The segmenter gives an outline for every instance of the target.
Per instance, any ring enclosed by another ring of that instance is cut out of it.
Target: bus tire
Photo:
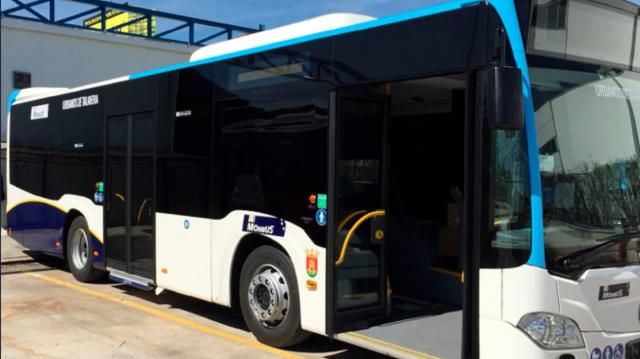
[[[239,286],[239,296],[242,315],[246,324],[259,341],[268,345],[280,348],[290,347],[307,339],[310,334],[301,328],[299,294],[295,274],[291,260],[279,250],[271,246],[265,245],[254,250],[247,258],[242,267]]]
[[[66,256],[68,266],[75,279],[81,282],[89,282],[94,281],[103,276],[105,272],[94,268],[92,252],[93,252],[91,237],[85,217],[79,216],[72,221],[67,234],[66,243]]]

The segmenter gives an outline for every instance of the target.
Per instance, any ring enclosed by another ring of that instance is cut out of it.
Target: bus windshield
[[[543,67],[545,61],[537,59],[530,68],[539,150],[540,168],[543,187],[547,264],[550,270],[568,274],[578,274],[587,268],[625,265],[638,262],[640,243],[637,239],[640,222],[640,129],[640,73],[590,66]],[[565,265],[563,258],[602,244],[611,237],[625,239],[616,242],[581,261],[579,265]]]
[[[546,257],[548,268],[555,273],[576,277],[589,268],[619,266],[638,263],[640,214],[640,133],[638,128],[640,113],[640,63],[638,15],[638,6],[628,2],[615,0],[604,2],[585,0],[535,0],[528,35],[527,49],[536,123],[543,194]]]

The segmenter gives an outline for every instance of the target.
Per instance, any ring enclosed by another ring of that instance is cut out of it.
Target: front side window
[[[544,217],[547,266],[553,272],[577,278],[585,269],[637,264],[640,245],[638,234],[640,223],[640,132],[638,128],[640,113],[640,74],[593,65],[581,65],[577,63],[533,57],[529,60],[539,149],[540,168],[543,188]]]
[[[488,219],[490,240],[482,245],[482,266],[486,268],[502,268],[518,266],[524,263],[529,259],[531,246],[531,218],[528,161],[526,146],[526,138],[524,130],[515,131],[493,130],[489,134],[490,139],[489,186],[489,214]]]

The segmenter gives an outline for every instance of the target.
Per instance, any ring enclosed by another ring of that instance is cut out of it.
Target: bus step
[[[150,291],[154,289],[153,281],[149,279],[141,277],[128,273],[114,269],[108,268],[109,272],[109,276],[110,280],[123,284],[127,285],[146,291]]]

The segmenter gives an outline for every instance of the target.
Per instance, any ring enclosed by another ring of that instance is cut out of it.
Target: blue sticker
[[[615,359],[623,359],[624,349],[623,345],[620,343],[618,344],[617,344],[614,350],[613,357]]]
[[[184,222],[184,228],[188,230],[190,226],[190,223],[188,219],[185,219]]]
[[[315,219],[317,224],[321,226],[322,226],[326,225],[328,216],[327,217],[327,212],[325,209],[321,208],[319,209],[318,209],[315,215]]]
[[[591,359],[601,359],[601,352],[600,348],[594,348],[591,353],[590,358]]]
[[[610,346],[606,346],[603,351],[602,355],[603,359],[613,359],[613,348]]]
[[[285,223],[284,219],[279,218],[262,216],[254,215],[245,215],[243,222],[243,231],[283,237],[285,234]]]

